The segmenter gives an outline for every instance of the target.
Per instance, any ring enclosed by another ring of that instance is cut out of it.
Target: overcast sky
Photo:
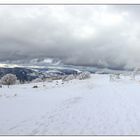
[[[29,59],[36,58],[43,58],[41,57],[50,58],[57,58],[61,59],[63,63],[67,64],[84,65],[88,65],[92,66],[94,65],[108,67],[118,68],[123,68],[140,67],[140,6],[138,5],[80,5],[72,5],[74,6],[66,5],[44,5],[40,6],[34,5],[33,6],[29,5],[23,6],[24,5],[7,6],[1,5],[0,8],[0,61],[11,60]]]

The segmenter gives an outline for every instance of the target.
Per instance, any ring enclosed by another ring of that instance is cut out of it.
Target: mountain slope
[[[140,135],[140,113],[139,109],[140,103],[139,101],[140,97],[139,90],[140,92],[140,82],[139,84],[140,77],[137,77],[136,80],[130,80],[130,77],[126,76],[121,76],[121,79],[113,82],[109,81],[109,75],[100,75],[94,74],[90,79],[84,80],[74,80],[68,83],[61,84],[61,80],[50,83],[44,83],[47,86],[43,86],[43,83],[34,84],[15,85],[8,88],[6,86],[0,90],[0,135]],[[40,86],[37,89],[31,88],[35,85]]]

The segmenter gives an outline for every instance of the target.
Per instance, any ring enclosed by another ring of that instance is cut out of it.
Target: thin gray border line
[[[139,137],[140,135],[69,135],[71,134],[65,135],[60,134],[62,135],[54,135],[56,134],[52,135],[48,134],[49,135],[44,134],[46,135],[39,135],[41,134],[37,135],[36,134],[34,135],[25,135],[27,134],[23,135],[20,135],[16,134],[18,135],[14,135],[10,134],[12,135],[0,135],[0,137],[4,137],[7,136],[8,137],[15,136],[19,137],[17,136],[21,137],[25,136],[26,137],[38,137],[43,136],[41,137],[45,136],[43,137],[47,136],[45,137],[49,136],[48,137],[54,136],[55,137],[61,136],[59,137],[63,136],[61,137],[66,136],[75,137],[75,136],[79,137],[80,136],[85,137],[89,136],[94,137],[109,137],[107,136],[116,137],[122,137],[120,136],[125,137],[129,136],[132,137]]]
[[[88,5],[138,5],[139,7],[140,3],[0,3],[0,5],[18,5],[16,6],[21,5],[36,5],[34,6],[41,5],[43,6],[48,5],[59,5],[57,6],[62,5],[83,5],[81,6]],[[85,136],[89,136],[96,137],[100,136],[101,137],[107,136],[111,136],[115,137],[113,136],[117,137],[115,136],[119,137],[121,136],[125,137],[128,136],[132,137],[136,136],[134,137],[140,136],[140,134],[138,135],[85,135],[87,134],[83,135],[49,135],[51,134],[45,135],[27,135],[29,134],[25,135],[27,134],[23,135],[22,134],[20,135],[15,135],[9,134],[11,135],[6,135],[2,134],[2,136],[0,133],[0,137],[6,136],[8,137],[15,136],[19,137],[18,136],[20,137],[21,136],[27,137],[26,136],[34,137],[35,136],[39,137],[37,136],[49,136],[47,137],[51,136],[55,137],[62,136],[71,136],[69,137],[78,136],[83,136],[81,137]]]
[[[140,5],[140,3],[0,3],[0,5]]]

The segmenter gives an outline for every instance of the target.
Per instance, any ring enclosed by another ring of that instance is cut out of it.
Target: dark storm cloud
[[[40,58],[44,57],[47,58],[58,58],[62,60],[62,62],[67,64],[99,66],[115,68],[123,68],[140,67],[140,38],[140,21],[139,16],[140,6],[136,5],[130,6],[132,5],[120,6],[122,5],[110,6],[103,5],[75,6],[53,6],[36,6],[4,6],[0,5],[0,28],[1,26],[0,35],[0,61],[13,60],[27,59]]]

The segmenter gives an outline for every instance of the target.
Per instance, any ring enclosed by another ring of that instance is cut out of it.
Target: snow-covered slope
[[[2,88],[0,88],[0,135],[140,135],[140,86],[139,77],[135,80],[130,80],[130,76],[121,76],[121,79],[113,82],[109,81],[109,75],[105,75],[95,74],[90,79],[84,80],[74,80],[67,82],[63,84],[61,80],[50,83],[36,83],[20,85],[14,85],[9,88],[5,86]],[[38,85],[38,88],[31,88],[35,85]]]

